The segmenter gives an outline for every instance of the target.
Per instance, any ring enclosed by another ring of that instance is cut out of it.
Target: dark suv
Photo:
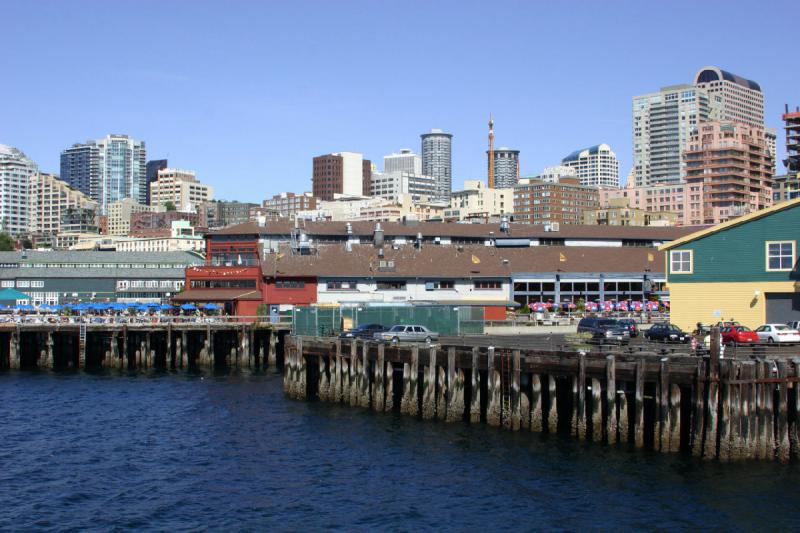
[[[638,327],[635,320],[632,318],[622,318],[617,320],[618,324],[622,326],[627,327],[629,332],[630,337],[638,337],[639,333]]]
[[[619,324],[617,320],[609,318],[593,317],[586,317],[580,320],[577,329],[578,333],[586,332],[591,333],[594,340],[599,341],[626,343],[630,338],[630,333],[626,325]]]

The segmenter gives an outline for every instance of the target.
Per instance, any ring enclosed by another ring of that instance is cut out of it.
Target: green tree
[[[11,236],[7,233],[3,232],[4,233],[0,233],[0,251],[12,251],[15,249],[15,245],[14,241]]]
[[[164,205],[166,209],[166,211],[176,211],[176,207],[174,203],[171,201],[166,201]]]

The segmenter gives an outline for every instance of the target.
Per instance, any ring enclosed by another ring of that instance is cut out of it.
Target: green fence
[[[377,323],[388,327],[397,324],[418,324],[444,335],[483,334],[484,307],[432,305],[429,306],[385,306],[333,307],[297,306],[294,311],[293,332],[297,335],[322,336],[339,334],[345,324],[355,327],[362,324]]]

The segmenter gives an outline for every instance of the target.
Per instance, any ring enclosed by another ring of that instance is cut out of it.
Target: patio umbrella
[[[171,310],[173,307],[169,304],[161,304],[160,307],[161,310]]]
[[[152,308],[160,308],[160,304],[156,302],[150,302],[143,304],[147,307]]]
[[[540,302],[537,302],[531,305],[533,306],[531,307],[534,312],[541,312],[545,311],[545,307],[546,308],[544,304]]]
[[[613,310],[613,303],[608,301],[603,303],[603,310],[609,312]]]
[[[642,306],[641,302],[635,301],[637,302],[633,302],[632,307],[634,311],[640,311],[642,310]]]
[[[221,307],[216,304],[212,303],[208,303],[203,306],[206,310],[216,310],[221,309],[219,308]]]
[[[32,311],[36,309],[32,306],[33,305],[28,304],[21,304],[15,306],[15,309],[23,311]]]
[[[628,306],[627,302],[623,302],[619,302],[616,306],[617,310],[623,311],[627,311],[628,310]]]
[[[658,302],[652,301],[650,301],[646,303],[646,308],[650,310],[658,310],[659,306]]]
[[[183,310],[195,310],[198,308],[192,304],[188,303],[187,303],[182,305],[179,307]]]

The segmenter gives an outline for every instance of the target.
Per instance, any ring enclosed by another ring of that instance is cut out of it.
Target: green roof
[[[6,288],[1,290],[0,291],[0,301],[9,301],[26,300],[30,300],[31,297],[21,292],[11,288]]]

